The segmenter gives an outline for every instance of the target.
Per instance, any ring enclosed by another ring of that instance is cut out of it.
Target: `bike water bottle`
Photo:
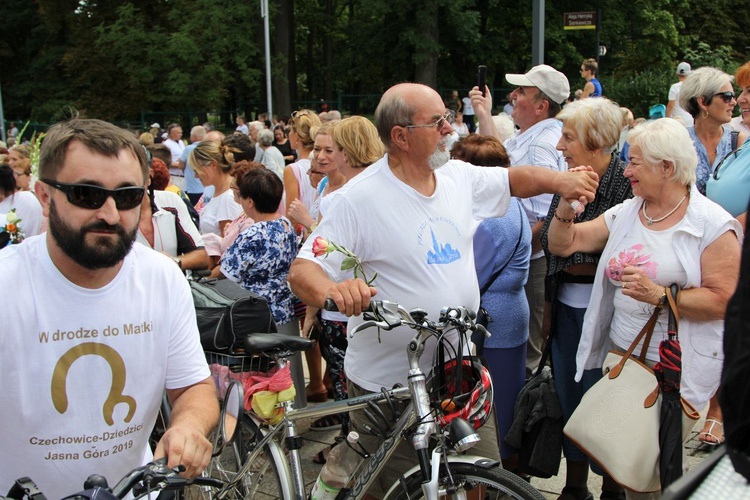
[[[361,457],[353,448],[356,444],[359,438],[359,434],[353,431],[348,434],[347,439],[348,445],[342,444],[333,448],[315,483],[310,495],[311,500],[334,500],[340,490],[348,484],[360,463]]]

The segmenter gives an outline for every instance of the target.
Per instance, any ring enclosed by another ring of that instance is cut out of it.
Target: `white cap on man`
[[[677,75],[686,76],[690,74],[691,72],[691,66],[689,63],[685,62],[680,62],[677,67],[676,72]]]
[[[557,103],[561,104],[570,96],[570,86],[567,77],[562,73],[547,65],[542,64],[534,67],[525,74],[506,74],[505,78],[510,84],[518,86],[537,87],[545,94]]]
[[[160,124],[157,122],[151,124],[150,128],[154,128],[161,129]]]

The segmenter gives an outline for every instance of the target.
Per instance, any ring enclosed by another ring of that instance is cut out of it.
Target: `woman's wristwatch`
[[[172,257],[173,262],[175,262],[178,266],[181,271],[182,269],[182,260],[178,257]]]
[[[658,302],[657,306],[662,307],[666,307],[668,302],[668,298],[667,294],[668,292],[666,287],[663,287],[663,292],[658,301]]]

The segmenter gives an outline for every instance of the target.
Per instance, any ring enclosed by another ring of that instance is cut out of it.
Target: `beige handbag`
[[[618,483],[629,490],[641,493],[660,491],[659,456],[659,429],[661,397],[657,380],[652,369],[645,364],[645,355],[661,308],[657,307],[647,323],[635,339],[626,353],[610,350],[603,365],[604,377],[585,393],[579,405],[569,419],[563,433]],[[683,442],[700,415],[687,401],[681,399],[683,411]],[[631,355],[644,336],[645,340],[638,360]]]

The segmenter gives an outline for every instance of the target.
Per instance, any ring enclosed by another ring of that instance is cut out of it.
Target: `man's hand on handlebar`
[[[350,279],[336,284],[329,289],[325,298],[330,298],[336,303],[338,310],[347,316],[356,316],[361,314],[363,310],[369,308],[371,298],[377,294],[376,288],[368,286],[362,279]]]
[[[169,428],[162,437],[158,444],[154,454],[154,460],[166,456],[168,460],[168,467],[173,468],[183,464],[186,470],[181,475],[188,478],[196,477],[208,466],[212,453],[213,447],[210,441],[198,431],[188,427],[176,425]]]

